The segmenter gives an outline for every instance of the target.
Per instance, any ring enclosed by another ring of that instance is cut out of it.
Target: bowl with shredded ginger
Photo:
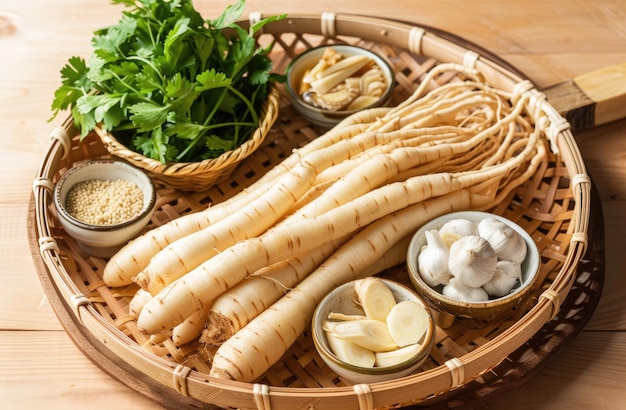
[[[379,55],[365,48],[346,44],[335,44],[312,48],[296,56],[287,67],[285,87],[293,107],[305,118],[322,129],[329,129],[351,115],[366,109],[384,106],[389,102],[395,85],[395,75],[389,63]]]
[[[156,190],[153,181],[141,170],[125,162],[118,160],[101,159],[85,161],[74,166],[61,176],[54,189],[54,205],[60,222],[65,231],[75,239],[82,250],[96,257],[109,257],[141,232],[147,225],[154,211],[156,200]]]

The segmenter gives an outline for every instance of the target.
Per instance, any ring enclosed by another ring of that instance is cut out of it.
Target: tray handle
[[[609,123],[626,117],[626,62],[609,66],[575,77],[571,79],[548,87],[542,90],[550,104],[569,121],[573,129],[582,129]]]

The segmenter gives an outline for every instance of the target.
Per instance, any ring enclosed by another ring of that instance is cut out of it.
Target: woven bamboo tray
[[[491,211],[514,220],[528,231],[536,242],[542,255],[540,278],[532,296],[508,315],[486,322],[458,318],[450,328],[438,329],[436,344],[429,358],[415,375],[388,382],[354,386],[328,369],[316,353],[309,334],[304,333],[279,362],[254,383],[242,383],[209,378],[207,356],[199,345],[192,343],[177,349],[170,339],[159,345],[150,345],[127,312],[128,303],[136,288],[110,289],[103,284],[101,274],[106,261],[85,254],[58,224],[50,199],[54,182],[75,163],[86,159],[110,155],[95,134],[80,142],[70,119],[52,133],[50,146],[34,183],[31,230],[34,257],[44,285],[62,322],[79,347],[107,372],[166,407],[183,408],[363,409],[437,405],[454,401],[452,397],[472,397],[472,392],[494,383],[507,385],[506,376],[491,377],[509,360],[521,364],[516,375],[530,373],[547,356],[528,346],[534,335],[559,321],[559,314],[573,288],[588,315],[595,308],[601,281],[597,275],[586,275],[577,283],[583,257],[589,250],[588,243],[591,203],[591,183],[568,124],[545,100],[542,107],[552,124],[548,131],[553,150],[549,161],[537,174]],[[345,42],[370,48],[389,59],[395,68],[398,82],[391,104],[397,104],[410,94],[424,73],[442,61],[475,66],[492,85],[511,91],[519,83],[529,84],[522,75],[484,50],[435,29],[401,22],[349,15],[324,14],[320,16],[296,16],[265,26],[260,42],[276,41],[272,56],[276,71],[281,71],[294,56],[305,49],[326,43]],[[282,89],[280,115],[261,146],[226,179],[203,193],[182,192],[161,186],[158,192],[157,208],[149,228],[226,199],[252,183],[291,152],[315,138],[319,133],[292,110]],[[548,351],[552,351],[580,328],[588,316],[578,314],[575,326],[564,331],[556,326],[547,331],[555,344]],[[404,266],[399,266],[384,274],[400,282],[409,283]],[[511,359],[525,344],[535,355],[529,366],[525,355]],[[598,273],[595,265],[583,269]],[[590,260],[598,262],[597,252]],[[251,22],[261,17],[252,14]],[[456,80],[451,76],[441,82]]]

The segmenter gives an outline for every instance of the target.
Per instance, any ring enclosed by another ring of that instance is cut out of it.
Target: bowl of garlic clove
[[[312,336],[315,347],[324,362],[338,375],[355,383],[370,383],[386,381],[403,377],[416,372],[428,356],[435,342],[435,325],[429,306],[413,289],[391,280],[377,277],[369,277],[348,282],[335,288],[320,301],[312,317]]]
[[[362,110],[383,106],[389,102],[395,85],[395,75],[389,63],[379,55],[365,48],[344,44],[334,44],[312,48],[296,56],[289,64],[286,71],[286,90],[292,105],[302,116],[323,130],[331,128],[347,117]]]
[[[459,317],[466,317],[489,320],[501,314],[505,315],[524,300],[533,288],[539,273],[540,259],[538,248],[530,235],[521,226],[506,218],[489,212],[473,211],[452,213],[436,218],[422,226],[412,237],[407,254],[407,269],[414,287],[430,304],[435,310]]]

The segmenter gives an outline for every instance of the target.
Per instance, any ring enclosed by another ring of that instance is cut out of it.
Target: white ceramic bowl
[[[327,129],[331,128],[350,115],[364,109],[387,105],[392,94],[395,83],[395,76],[393,70],[387,61],[382,58],[377,54],[367,49],[355,46],[342,44],[335,44],[333,45],[326,45],[310,49],[295,57],[290,63],[287,68],[286,74],[287,78],[286,85],[287,92],[293,106],[302,116],[314,124],[323,129]],[[316,65],[323,55],[325,50],[330,47],[334,49],[345,56],[361,55],[366,55],[376,62],[383,71],[387,79],[387,88],[382,97],[372,104],[366,107],[356,110],[335,111],[320,109],[304,101],[297,91],[302,78],[306,71]]]
[[[154,211],[156,199],[156,191],[153,181],[140,169],[119,160],[91,160],[76,165],[66,172],[55,185],[54,194],[54,203],[59,221],[67,233],[73,237],[81,248],[91,255],[104,258],[112,256],[120,248],[140,233],[147,225]],[[133,219],[120,223],[108,225],[95,225],[83,222],[73,217],[65,208],[66,200],[68,193],[75,184],[92,179],[111,180],[116,180],[120,179],[132,181],[140,188],[143,194],[143,206],[141,210]]]
[[[412,283],[419,293],[425,297],[434,309],[448,313],[455,316],[485,319],[489,319],[518,305],[531,290],[538,276],[540,265],[540,256],[537,246],[528,233],[520,226],[504,217],[492,213],[476,211],[465,211],[447,214],[432,220],[421,227],[413,236],[407,252],[407,266]],[[442,285],[433,288],[424,282],[419,273],[417,260],[420,250],[426,243],[425,234],[427,230],[439,229],[447,222],[454,219],[466,219],[477,222],[487,217],[493,217],[509,225],[524,238],[527,246],[527,252],[525,260],[521,263],[522,273],[522,280],[512,289],[511,293],[501,297],[492,298],[484,302],[465,302],[452,299],[442,295]]]
[[[434,344],[435,338],[435,325],[429,308],[425,301],[411,289],[394,281],[383,279],[384,283],[390,288],[397,302],[404,300],[416,301],[424,307],[428,313],[429,320],[428,329],[422,340],[422,348],[414,357],[397,365],[385,367],[365,367],[355,366],[338,359],[329,347],[322,325],[327,318],[330,312],[338,312],[346,314],[364,314],[356,302],[357,296],[354,287],[355,281],[349,282],[338,287],[325,296],[316,309],[312,319],[312,335],[315,347],[326,364],[339,375],[356,383],[372,383],[386,381],[406,376],[416,371],[428,356]]]

